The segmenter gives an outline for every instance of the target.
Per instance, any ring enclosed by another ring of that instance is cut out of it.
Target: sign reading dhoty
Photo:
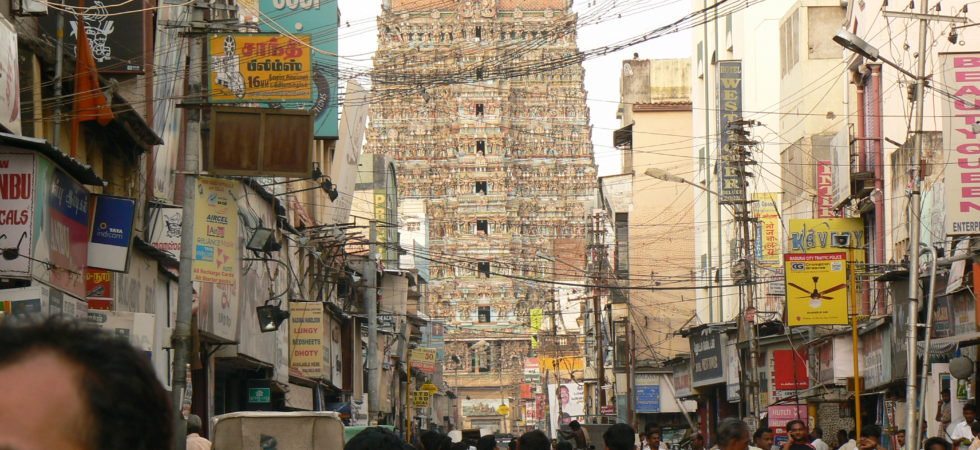
[[[943,139],[946,155],[945,179],[946,213],[946,234],[951,235],[961,235],[980,234],[980,135],[974,131],[973,125],[980,120],[980,108],[975,101],[980,95],[980,53],[956,53],[940,55],[943,59],[943,83],[946,90],[955,94],[958,99],[944,99],[944,114]]]

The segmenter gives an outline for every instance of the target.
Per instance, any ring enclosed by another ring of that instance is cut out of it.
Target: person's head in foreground
[[[424,450],[450,450],[452,442],[450,438],[446,435],[431,430],[422,433],[419,439]]]
[[[370,427],[363,430],[348,441],[343,450],[403,450],[404,446],[400,437],[391,431],[380,427]]]
[[[744,450],[747,448],[749,439],[749,429],[746,423],[741,420],[732,418],[728,418],[723,420],[718,424],[716,438],[717,447],[721,450]]]
[[[632,427],[624,423],[618,423],[609,427],[603,435],[603,439],[606,450],[635,450],[635,433]]]
[[[527,432],[520,436],[517,447],[521,450],[547,450],[551,448],[551,442],[548,437],[541,430],[532,430],[534,431]]]
[[[901,429],[896,432],[896,440],[899,447],[904,447],[906,442],[906,431],[903,429]]]
[[[496,449],[497,445],[496,440],[494,435],[487,435],[481,437],[477,442],[476,446],[477,450],[492,450]]]
[[[802,443],[807,442],[809,437],[807,427],[801,420],[791,420],[786,425],[791,442],[796,443]]]
[[[692,436],[691,445],[691,450],[703,450],[705,447],[705,440],[704,436],[700,433],[696,433]]]
[[[952,446],[950,442],[943,438],[939,437],[933,437],[926,440],[923,447],[924,450],[951,450]]]
[[[879,447],[882,430],[880,426],[873,424],[862,427],[858,443],[859,449],[873,449]]]
[[[768,427],[760,427],[755,432],[753,436],[753,442],[754,446],[764,450],[768,450],[772,447],[774,440],[774,434],[772,429]]]
[[[29,324],[7,319],[0,323],[0,448],[12,450],[44,449],[49,450],[162,450],[172,448],[173,426],[167,394],[159,382],[145,353],[135,350],[128,341],[96,328],[55,319]]]

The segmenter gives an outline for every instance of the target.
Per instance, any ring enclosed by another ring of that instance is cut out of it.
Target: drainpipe
[[[881,86],[881,64],[868,65],[872,73],[870,78],[872,98],[870,98],[873,113],[871,134],[873,149],[872,155],[874,162],[875,189],[872,193],[875,211],[875,221],[874,230],[875,236],[872,263],[881,264],[885,262],[885,230],[883,148],[882,115]],[[864,311],[869,314],[876,313],[871,310],[870,289],[865,289],[864,302]],[[884,299],[884,282],[877,282],[876,299]]]
[[[928,385],[927,380],[928,374],[933,314],[935,295],[935,283],[938,260],[938,256],[936,250],[930,246],[923,246],[920,251],[920,254],[926,253],[930,254],[930,274],[929,291],[926,312],[926,320],[924,326],[925,333],[924,344],[924,349],[922,354],[921,387],[920,401],[926,398]],[[910,430],[909,437],[914,440],[907,442],[918,442],[920,432],[919,427],[921,420],[915,420]],[[914,345],[915,338],[915,328],[912,328],[912,336],[909,340],[910,345]],[[907,414],[914,414],[915,406],[910,404],[908,408]],[[915,316],[914,311],[909,312],[913,321]],[[915,361],[910,361],[909,366],[915,365]],[[919,280],[910,280],[915,284]]]

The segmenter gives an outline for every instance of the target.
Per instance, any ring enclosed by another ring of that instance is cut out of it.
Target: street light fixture
[[[700,184],[692,182],[686,179],[668,172],[662,169],[650,167],[643,173],[646,175],[659,180],[676,183],[687,184],[695,187],[711,194],[721,197],[721,194]]]
[[[279,304],[271,304],[267,301],[263,306],[256,307],[256,311],[260,328],[260,331],[264,333],[278,330],[283,321],[289,317],[289,312],[281,310]]]
[[[916,75],[900,66],[892,61],[880,55],[878,49],[863,39],[845,29],[841,28],[835,35],[832,40],[844,48],[872,61],[881,61],[913,79],[920,79]]]

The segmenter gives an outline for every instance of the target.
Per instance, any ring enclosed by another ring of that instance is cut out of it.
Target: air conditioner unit
[[[46,4],[35,0],[12,0],[12,9],[19,15],[44,15],[48,14],[48,8]]]

